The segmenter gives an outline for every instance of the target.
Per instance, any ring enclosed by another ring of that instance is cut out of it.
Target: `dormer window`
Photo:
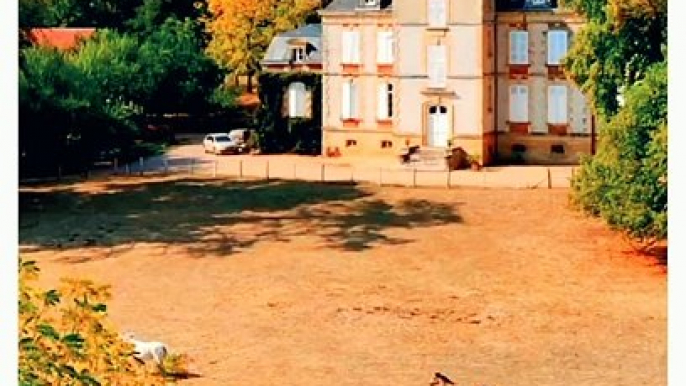
[[[368,9],[376,10],[380,9],[380,6],[381,0],[359,0],[358,2],[358,6],[356,6],[360,9]]]
[[[291,62],[297,63],[301,63],[305,61],[306,57],[306,52],[305,47],[292,47],[291,50]]]

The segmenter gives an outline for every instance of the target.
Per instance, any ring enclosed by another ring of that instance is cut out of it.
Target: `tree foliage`
[[[143,368],[132,361],[133,346],[121,340],[115,328],[108,319],[106,302],[111,298],[108,286],[99,286],[88,280],[64,279],[59,289],[44,290],[36,285],[39,270],[35,263],[20,260],[19,269],[19,386],[77,385],[165,385],[164,379],[158,375],[146,374]]]
[[[592,158],[585,159],[572,184],[574,200],[586,211],[604,218],[611,225],[645,241],[665,238],[667,234],[667,97],[666,23],[667,17],[666,0],[567,0],[568,4],[587,17],[588,23],[576,38],[566,60],[567,71],[590,97],[600,122],[598,153]],[[617,97],[621,91],[623,103]]]
[[[208,15],[205,19],[206,30],[210,36],[207,52],[220,66],[238,75],[247,75],[252,76],[260,71],[259,63],[273,37],[277,34],[294,28],[303,23],[306,19],[320,4],[320,0],[208,0]]]
[[[667,15],[666,0],[566,0],[565,5],[586,16],[587,24],[576,36],[565,62],[565,66],[572,78],[591,99],[597,113],[602,120],[608,118],[617,113],[619,106],[617,94],[642,78],[650,65],[665,60],[667,37]]]
[[[203,113],[231,105],[233,94],[221,90],[221,75],[218,68],[203,52],[191,22],[169,19],[153,33],[146,37],[108,30],[101,30],[75,50],[66,52],[42,47],[22,48],[19,79],[20,107],[20,145],[23,156],[20,163],[20,171],[41,171],[41,166],[49,166],[53,175],[57,164],[67,168],[72,164],[87,167],[89,162],[107,152],[113,151],[124,159],[132,155],[129,150],[149,114],[172,112]]]

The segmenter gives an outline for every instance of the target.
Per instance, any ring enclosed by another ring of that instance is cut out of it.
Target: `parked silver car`
[[[242,152],[242,147],[239,142],[234,140],[226,133],[210,133],[212,134],[207,134],[203,140],[203,146],[205,153],[222,154],[236,154]]]

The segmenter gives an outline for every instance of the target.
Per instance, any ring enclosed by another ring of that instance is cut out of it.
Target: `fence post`
[[[266,163],[266,180],[269,181],[269,160],[267,160]]]
[[[324,182],[325,182],[325,166],[326,166],[323,162],[321,165],[321,181]]]
[[[213,168],[213,177],[216,178],[217,176],[217,172],[218,162],[216,158],[215,157]]]
[[[116,176],[118,173],[118,159],[116,158],[114,158],[113,165],[113,172]]]
[[[163,168],[165,176],[167,173],[168,175],[168,161],[165,157],[163,160]]]
[[[144,163],[143,157],[139,157],[139,175],[142,176],[144,172],[143,173]]]
[[[194,167],[195,159],[193,158],[191,158],[190,163],[190,174],[193,175],[194,171]]]
[[[417,170],[415,166],[413,169],[413,188],[416,188],[417,186]]]
[[[549,166],[547,169],[547,175],[548,189],[552,189],[551,172]]]
[[[293,166],[293,179],[296,180],[297,178],[297,163],[294,163]]]
[[[60,165],[58,165],[57,176],[58,180],[61,180],[62,178],[62,166]]]
[[[382,173],[383,169],[381,166],[379,169],[379,186],[382,186],[382,181],[383,183],[382,177]]]
[[[351,173],[351,177],[350,178],[351,184],[354,184],[355,183],[354,174],[354,166],[350,166]]]
[[[130,175],[131,173],[130,167],[129,163],[126,163],[125,168],[125,173],[126,175]]]
[[[243,160],[241,159],[239,159],[239,178],[243,179]]]
[[[447,188],[450,189],[451,187],[451,171],[452,170],[448,169],[447,174]]]

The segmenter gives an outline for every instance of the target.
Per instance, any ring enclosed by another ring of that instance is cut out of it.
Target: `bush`
[[[600,127],[599,152],[594,158],[588,158],[583,161],[580,171],[572,182],[574,200],[585,210],[606,219],[610,225],[644,241],[667,238],[667,62],[662,62],[650,67],[645,77],[627,90],[625,98],[626,104],[611,120]]]
[[[164,379],[160,375],[146,374],[142,366],[132,360],[132,346],[122,341],[116,331],[108,320],[106,302],[110,297],[109,287],[99,286],[87,280],[64,279],[60,289],[44,291],[35,285],[38,274],[36,263],[19,261],[19,385],[30,386],[63,384],[76,385],[165,385]]]

